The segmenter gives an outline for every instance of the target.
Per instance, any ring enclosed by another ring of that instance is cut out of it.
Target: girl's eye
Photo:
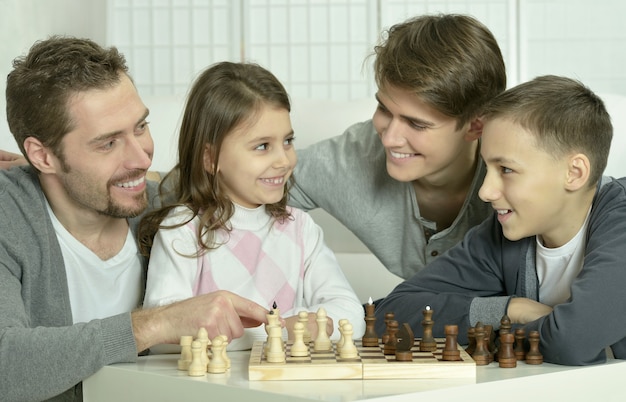
[[[295,137],[290,137],[285,140],[284,145],[293,145],[293,143],[295,139]]]
[[[267,150],[268,148],[268,144],[266,143],[264,143],[259,145],[254,149],[257,150]]]

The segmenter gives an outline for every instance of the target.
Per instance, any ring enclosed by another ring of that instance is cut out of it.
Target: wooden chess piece
[[[216,336],[211,343],[213,355],[208,365],[208,372],[214,374],[225,373],[227,369],[227,364],[223,357],[224,353],[223,349],[226,347],[220,335]]]
[[[308,311],[300,311],[298,314],[298,322],[302,323],[304,327],[303,337],[303,341],[307,346],[311,341],[312,339],[311,334],[308,328],[309,315]]]
[[[434,339],[432,330],[434,323],[432,319],[433,311],[429,305],[422,311],[424,318],[422,322],[423,332],[419,347],[419,350],[423,352],[427,351],[432,352],[436,350],[437,348],[436,340]]]
[[[494,361],[496,354],[495,333],[491,324],[485,324],[484,327],[484,334],[485,332],[484,339],[486,349],[489,355],[489,363],[492,363]]]
[[[298,321],[294,325],[293,331],[294,335],[294,341],[291,347],[290,355],[293,357],[305,357],[309,355],[309,350],[308,346],[304,342],[304,324]]]
[[[522,328],[517,328],[514,333],[515,341],[514,353],[518,361],[525,360],[526,352],[524,343],[525,339],[525,330]]]
[[[383,355],[393,355],[396,353],[397,339],[396,334],[398,331],[398,323],[395,319],[388,322],[387,328],[388,336],[386,341],[383,347]]]
[[[501,335],[504,333],[510,333],[512,329],[512,325],[508,315],[504,315],[501,319],[500,324],[499,334]]]
[[[458,336],[458,325],[444,325],[445,339],[445,343],[444,348],[442,354],[442,360],[447,361],[457,361],[461,360],[460,353],[457,340]]]
[[[208,351],[208,347],[211,343],[210,339],[209,341],[207,330],[204,328],[200,328],[198,331],[197,335],[196,340],[200,342],[203,351],[202,355],[203,363],[207,366],[209,362]]]
[[[328,335],[326,331],[326,326],[328,319],[326,311],[323,307],[320,307],[316,314],[316,320],[318,329],[318,333],[316,338],[314,341],[314,351],[328,351],[332,350],[332,344]]]
[[[539,346],[540,338],[538,331],[531,331],[528,336],[528,340],[530,345],[530,348],[526,355],[526,363],[535,365],[543,363],[543,357],[539,350]]]
[[[204,364],[202,356],[203,350],[202,344],[199,340],[194,340],[191,345],[191,349],[192,359],[190,364],[188,368],[188,375],[196,377],[197,376],[204,376],[207,372],[207,365]]]
[[[180,340],[181,352],[180,358],[178,361],[178,370],[187,371],[192,360],[192,356],[191,345],[193,341],[193,336],[181,336]]]
[[[266,358],[267,362],[272,363],[282,363],[286,361],[286,356],[285,351],[283,345],[282,332],[282,328],[278,326],[273,326],[269,328],[269,347],[266,354]]]
[[[483,324],[479,322],[475,327],[475,334],[476,346],[474,352],[471,356],[475,361],[477,365],[489,365],[489,353],[487,349],[486,341],[485,336],[485,332]]]
[[[474,352],[476,346],[475,333],[475,328],[471,326],[468,330],[468,345],[464,352],[468,353],[471,356]]]
[[[375,323],[376,319],[374,311],[375,311],[375,306],[372,301],[371,296],[365,306],[366,313],[364,319],[366,323],[366,327],[365,332],[362,338],[362,345],[365,347],[375,347],[379,345],[379,341],[378,336],[375,330]]]
[[[500,333],[500,346],[498,352],[498,357],[499,367],[506,368],[513,368],[517,366],[517,359],[514,353],[513,348],[514,338],[514,334],[505,331],[505,333]]]
[[[267,315],[266,313],[267,323],[265,326],[265,330],[268,336],[265,346],[265,350],[266,354],[270,346],[270,341],[269,336],[271,328],[276,326],[280,327],[280,321],[279,310],[275,307],[277,303],[274,303],[274,309],[270,310],[270,311]]]
[[[228,341],[228,337],[225,335],[219,335],[223,341],[224,348],[223,346],[222,351],[222,357],[224,360],[226,364],[226,369],[230,369],[231,367],[231,360],[229,356],[227,354],[227,348],[229,343]]]
[[[341,349],[345,341],[344,330],[344,325],[349,323],[347,319],[340,319],[338,323],[338,329],[340,333],[340,337],[335,346],[336,346],[336,350],[338,353],[341,352]]]
[[[388,335],[387,327],[390,321],[391,321],[395,319],[395,315],[393,312],[389,312],[385,314],[385,325],[386,327],[384,332],[381,337],[381,341],[383,345],[387,342],[389,334]]]
[[[349,323],[345,323],[342,327],[344,337],[344,341],[341,347],[339,356],[343,359],[356,359],[358,356],[358,351],[352,337],[353,337],[353,326]]]
[[[397,361],[413,361],[412,353],[413,355],[412,349],[414,345],[414,334],[409,324],[405,322],[399,329],[396,335],[397,340],[395,356]]]

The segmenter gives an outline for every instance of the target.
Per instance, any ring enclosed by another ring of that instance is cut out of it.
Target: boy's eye
[[[501,166],[500,168],[502,173],[505,174],[514,172],[513,171],[513,170],[504,166]]]
[[[115,140],[111,140],[105,143],[101,146],[101,149],[105,150],[109,150],[112,149],[115,143]]]
[[[412,122],[410,122],[409,125],[414,129],[420,131],[426,130],[428,127],[424,125],[422,125]]]

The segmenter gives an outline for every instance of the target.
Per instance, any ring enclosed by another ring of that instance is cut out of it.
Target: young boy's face
[[[507,119],[496,118],[486,122],[483,128],[481,153],[487,167],[487,173],[479,194],[481,200],[491,203],[497,214],[505,237],[513,241],[535,235],[542,235],[545,246],[558,247],[566,243],[571,237],[567,226],[566,205],[567,193],[564,187],[568,170],[566,158],[556,158],[537,146],[535,142],[535,136],[520,126]]]

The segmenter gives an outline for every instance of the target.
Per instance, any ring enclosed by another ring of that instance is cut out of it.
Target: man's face
[[[75,208],[117,218],[135,217],[147,207],[145,175],[150,166],[153,153],[153,142],[146,120],[148,112],[131,81],[126,75],[122,74],[120,82],[113,87],[97,90],[91,90],[74,95],[69,101],[69,111],[75,128],[64,136],[61,146],[62,155],[58,155],[59,167],[56,172],[60,184],[65,191],[69,203]]]

